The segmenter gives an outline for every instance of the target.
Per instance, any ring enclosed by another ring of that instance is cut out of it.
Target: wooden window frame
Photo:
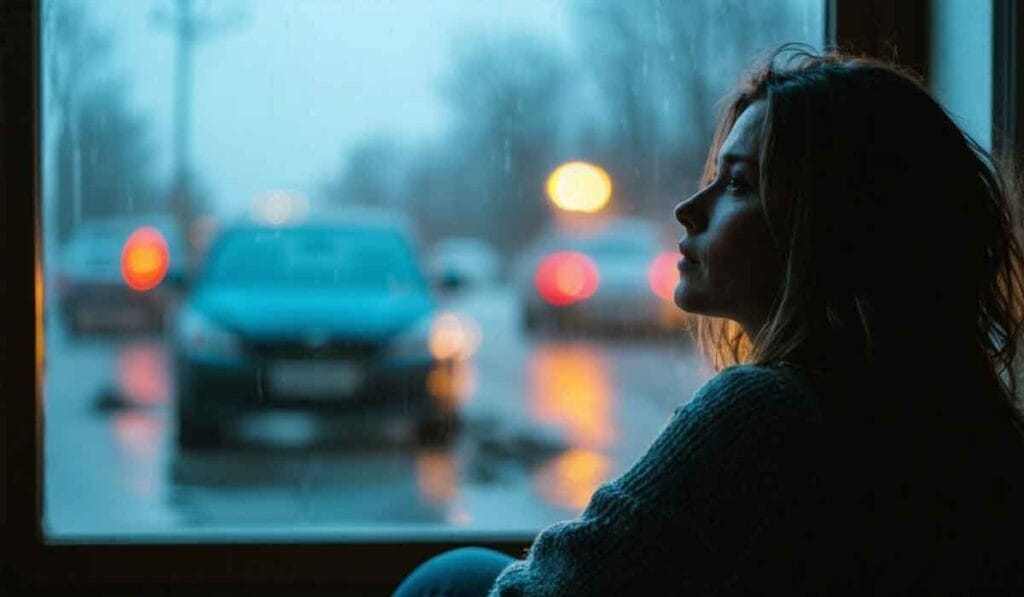
[[[224,540],[189,543],[142,543],[116,542],[81,544],[46,543],[41,525],[43,500],[41,371],[43,362],[42,277],[39,225],[39,35],[38,0],[9,0],[0,11],[0,98],[0,151],[0,186],[5,214],[0,226],[1,304],[7,306],[0,356],[0,451],[0,474],[4,478],[0,498],[0,533],[3,553],[0,562],[0,593],[41,592],[52,594],[100,588],[107,594],[126,594],[143,589],[152,592],[217,587],[217,593],[310,595],[346,593],[387,594],[416,564],[444,550],[467,544],[488,546],[513,555],[521,555],[531,539],[526,537],[459,535],[340,540],[319,538],[253,542]],[[926,8],[926,0],[822,0],[826,2],[826,42],[892,57],[891,47],[899,48],[898,58],[927,74],[927,40],[921,37],[927,15],[906,10],[909,3]]]

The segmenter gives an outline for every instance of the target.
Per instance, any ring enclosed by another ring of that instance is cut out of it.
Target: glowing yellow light
[[[122,250],[121,261],[122,276],[125,281],[132,289],[142,292],[147,291],[157,286],[163,279],[169,267],[169,252],[166,242],[161,234],[156,229],[149,227],[141,227],[133,232],[126,241]]]
[[[611,471],[611,465],[608,459],[600,453],[590,450],[575,448],[567,451],[542,468],[535,474],[534,483],[539,492],[549,502],[561,507],[574,510],[582,510],[589,502],[593,493],[601,483],[607,480]]]
[[[136,271],[143,272],[150,272],[159,269],[162,260],[160,251],[153,247],[140,247],[139,249],[132,252],[128,255],[129,268]]]
[[[429,335],[429,348],[434,357],[440,360],[453,359],[463,361],[469,359],[477,350],[480,344],[481,336],[479,325],[469,317],[452,312],[440,313],[434,320]]]
[[[550,198],[557,207],[564,210],[591,213],[601,210],[609,202],[612,190],[611,179],[605,170],[595,165],[580,161],[564,163],[552,172],[547,181],[547,191]]]

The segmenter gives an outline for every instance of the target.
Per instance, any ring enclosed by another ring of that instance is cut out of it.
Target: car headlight
[[[392,355],[400,358],[423,357],[431,357],[437,361],[464,361],[471,358],[480,345],[481,335],[479,325],[469,316],[455,312],[445,311],[421,319],[406,332],[397,338],[392,348]]]
[[[240,354],[240,344],[237,337],[216,324],[209,319],[193,309],[183,309],[180,316],[179,331],[179,341],[187,353],[196,355],[220,357],[233,357]]]

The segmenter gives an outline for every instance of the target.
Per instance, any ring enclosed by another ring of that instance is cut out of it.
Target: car
[[[515,284],[521,307],[522,326],[529,331],[548,329],[563,330],[567,329],[629,333],[678,331],[688,326],[689,318],[672,303],[672,293],[678,279],[676,268],[679,253],[665,248],[659,227],[651,221],[631,216],[609,216],[583,225],[551,227],[542,232],[524,251],[516,267]]]
[[[395,420],[412,426],[421,442],[438,443],[450,440],[459,420],[451,380],[453,357],[431,351],[431,333],[440,314],[416,250],[416,238],[407,221],[393,215],[353,212],[281,226],[241,223],[219,233],[177,318],[173,343],[177,392],[177,440],[182,451],[223,445],[240,419],[254,413],[273,411],[301,411],[352,417],[360,427],[370,420]]]
[[[152,214],[96,218],[82,221],[58,254],[54,284],[58,310],[67,330],[73,335],[91,332],[158,332],[164,329],[166,321],[181,299],[188,272],[185,240],[177,221],[167,214]]]
[[[449,237],[437,241],[431,249],[429,267],[432,279],[437,281],[442,290],[449,291],[492,286],[499,283],[501,259],[497,251],[485,240],[473,237]]]

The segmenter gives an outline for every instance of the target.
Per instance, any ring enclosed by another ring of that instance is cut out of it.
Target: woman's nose
[[[674,214],[676,219],[685,229],[687,233],[691,234],[695,232],[699,224],[699,221],[696,206],[696,202],[701,193],[699,192],[679,202],[674,209]]]

